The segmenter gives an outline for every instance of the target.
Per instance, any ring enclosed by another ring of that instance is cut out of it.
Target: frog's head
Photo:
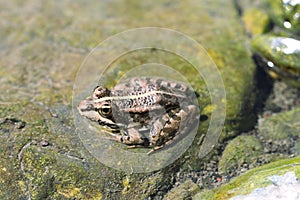
[[[99,124],[106,126],[112,129],[116,129],[116,124],[114,121],[112,111],[111,101],[109,97],[110,93],[111,92],[107,89],[103,87],[99,86],[97,86],[94,90],[93,94],[80,102],[78,106],[78,110],[81,115],[93,121],[95,121],[99,122]]]

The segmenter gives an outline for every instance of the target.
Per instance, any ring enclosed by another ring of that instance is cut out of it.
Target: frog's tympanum
[[[117,141],[133,147],[152,147],[154,151],[172,143],[186,134],[196,125],[199,118],[199,109],[197,105],[195,94],[192,89],[183,83],[154,77],[142,77],[140,78],[132,78],[121,82],[116,85],[110,90],[101,86],[97,86],[94,90],[93,94],[80,102],[78,109],[81,115],[93,121],[97,122],[102,126],[107,128],[110,138]]]

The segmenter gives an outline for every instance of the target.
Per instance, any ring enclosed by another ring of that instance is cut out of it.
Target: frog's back
[[[137,78],[133,78],[124,80],[119,83],[115,86],[113,90],[116,91],[127,93],[134,92],[134,90],[152,90],[171,91],[174,93],[184,93],[191,89],[185,84],[181,82],[170,80],[164,78],[156,77],[139,77]]]
[[[186,91],[190,89],[188,86],[182,83],[154,77],[141,77],[139,78],[134,78],[125,80],[116,85],[112,90],[111,96],[114,97],[113,104],[117,106],[120,109],[127,112],[146,112],[151,110],[160,109],[172,104],[179,98],[186,98]]]

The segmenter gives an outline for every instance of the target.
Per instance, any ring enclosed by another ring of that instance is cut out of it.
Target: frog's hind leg
[[[150,131],[150,146],[153,146],[153,149],[148,152],[148,154],[154,153],[153,152],[173,143],[179,138],[188,133],[191,129],[193,124],[198,118],[197,107],[194,105],[188,105],[182,109],[172,110],[165,114],[159,119],[155,121]]]

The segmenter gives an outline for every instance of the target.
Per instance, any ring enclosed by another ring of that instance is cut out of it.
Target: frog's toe
[[[152,148],[149,152],[147,152],[148,155],[152,154],[158,150],[163,148],[165,145],[159,145],[161,146],[156,146]]]

